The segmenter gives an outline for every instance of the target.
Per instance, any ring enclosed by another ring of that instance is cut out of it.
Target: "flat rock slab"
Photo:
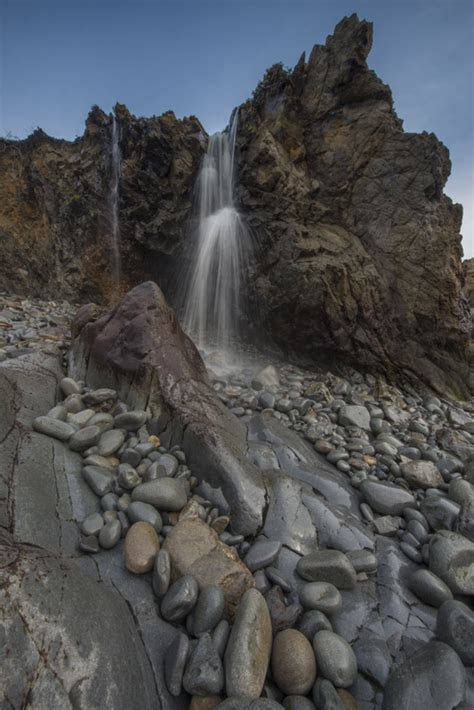
[[[162,548],[169,552],[171,563],[171,577],[173,581],[184,575],[192,575],[201,587],[208,585],[216,585],[222,590],[225,596],[227,614],[232,619],[243,594],[255,584],[252,574],[239,558],[235,550],[220,541],[216,532],[200,519],[194,518],[179,521],[168,535]]]

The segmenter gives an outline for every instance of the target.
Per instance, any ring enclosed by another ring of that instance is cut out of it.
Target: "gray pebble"
[[[311,610],[305,612],[299,621],[296,628],[308,638],[311,643],[316,633],[321,630],[327,630],[332,631],[333,629],[330,621],[321,611],[315,610]]]
[[[33,429],[38,432],[57,439],[61,441],[68,441],[72,437],[76,430],[69,424],[56,418],[44,416],[40,416],[33,420]]]
[[[175,622],[184,619],[192,610],[197,602],[199,591],[198,585],[195,579],[189,575],[185,575],[172,584],[164,596],[161,603],[161,614],[165,620]]]
[[[343,638],[331,631],[322,630],[317,632],[313,640],[313,646],[316,658],[318,672],[331,682],[337,687],[346,688],[351,686],[357,677],[357,661],[354,652],[349,644]]]
[[[330,616],[338,612],[342,605],[342,601],[341,594],[335,586],[329,583],[323,582],[314,582],[303,585],[300,591],[300,597],[301,603],[305,609],[315,609],[322,612],[327,615]]]
[[[212,638],[217,651],[220,657],[223,658],[229,637],[231,628],[228,622],[223,618],[217,625],[212,633]]]
[[[80,528],[81,532],[86,536],[97,536],[104,525],[104,521],[102,517],[99,513],[92,513],[85,518],[82,522]]]
[[[107,523],[101,530],[99,534],[99,543],[102,548],[106,549],[110,549],[114,547],[120,539],[122,530],[120,522],[117,518]]]
[[[155,530],[159,533],[163,526],[162,519],[160,514],[155,507],[149,504],[138,501],[132,501],[127,508],[127,514],[131,523],[142,521],[147,522],[153,526]]]
[[[170,584],[171,564],[169,554],[167,550],[161,549],[156,556],[153,569],[152,578],[152,584],[153,590],[156,596],[161,597],[167,593]]]
[[[193,627],[194,635],[199,636],[205,633],[212,631],[222,618],[224,612],[225,600],[223,591],[218,586],[206,586],[201,588],[198,600],[193,613],[194,622]]]
[[[135,410],[118,414],[114,419],[114,427],[118,429],[124,429],[128,431],[137,431],[140,427],[144,425],[147,419],[147,413],[141,410]]]
[[[81,536],[79,542],[79,546],[80,550],[86,553],[91,553],[93,554],[99,552],[99,542],[97,536],[93,535],[87,536]]]
[[[88,426],[74,433],[69,440],[69,448],[73,451],[84,451],[93,446],[98,442],[102,432],[98,426]]]
[[[207,633],[200,638],[189,659],[186,666],[183,678],[183,688],[191,695],[205,696],[219,694],[224,686],[224,672],[222,662],[213,643],[210,635]]]
[[[98,442],[98,455],[106,457],[111,456],[120,449],[124,442],[125,438],[123,431],[113,429],[103,432]]]
[[[252,572],[270,565],[275,561],[281,549],[281,543],[277,541],[258,541],[251,546],[244,559],[244,563]]]
[[[98,497],[102,497],[108,493],[111,492],[114,478],[110,470],[95,466],[85,466],[82,470],[83,477],[89,486]]]
[[[181,694],[182,688],[182,682],[185,666],[189,651],[189,640],[185,634],[179,632],[169,647],[165,655],[164,666],[164,672],[166,684],[169,692],[173,697],[177,697]]]

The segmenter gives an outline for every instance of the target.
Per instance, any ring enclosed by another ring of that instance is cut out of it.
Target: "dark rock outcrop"
[[[2,253],[0,276],[2,287],[17,293],[68,298],[75,301],[106,300],[116,288],[111,271],[112,237],[110,195],[112,118],[95,106],[88,116],[84,135],[72,142],[51,138],[39,129],[24,141],[0,139],[0,246]],[[142,280],[145,275],[162,278],[170,255],[176,249],[191,206],[191,194],[195,177],[206,142],[206,135],[199,121],[194,117],[178,120],[171,111],[159,117],[136,118],[121,104],[114,107],[119,127],[122,160],[119,196],[120,233],[123,271],[122,291]],[[151,262],[147,255],[151,242],[155,251],[155,259]]]
[[[440,391],[465,395],[468,378],[467,352],[470,326],[469,310],[461,292],[462,281],[460,224],[463,210],[441,192],[451,169],[448,151],[433,134],[406,134],[393,108],[391,91],[367,66],[366,59],[372,45],[372,25],[353,16],[342,20],[324,46],[315,46],[307,62],[303,56],[291,72],[278,65],[269,70],[250,101],[241,107],[238,140],[239,201],[259,242],[260,276],[256,287],[266,311],[271,331],[285,348],[316,359],[342,357],[361,365],[418,378]]]

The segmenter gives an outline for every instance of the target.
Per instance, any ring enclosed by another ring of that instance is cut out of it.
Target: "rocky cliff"
[[[317,362],[340,360],[425,382],[439,391],[466,397],[469,379],[468,354],[471,322],[468,304],[462,293],[461,207],[442,194],[450,169],[449,153],[433,134],[406,134],[393,108],[391,91],[368,67],[366,60],[372,44],[372,25],[353,16],[342,20],[324,46],[315,46],[307,62],[303,55],[292,71],[276,65],[269,70],[249,101],[240,107],[236,160],[238,203],[253,232],[257,246],[257,293],[268,329],[286,351]],[[55,140],[38,131],[24,142],[0,142],[0,236],[3,257],[0,275],[3,284],[10,290],[97,300],[106,297],[113,285],[107,271],[110,260],[109,206],[111,118],[96,108],[89,116],[84,135],[72,143]],[[170,113],[148,119],[132,117],[122,105],[116,111],[121,133],[122,173],[119,204],[124,288],[147,278],[156,278],[169,297],[176,272],[187,253],[193,186],[207,138],[197,118],[178,120]]]
[[[39,129],[24,141],[0,140],[0,242],[2,254],[0,281],[3,287],[19,293],[67,298],[80,301],[108,299],[115,287],[110,271],[112,247],[111,211],[110,197],[112,118],[95,106],[88,116],[84,135],[73,142],[53,139]],[[191,207],[191,191],[206,142],[206,136],[199,121],[192,117],[178,121],[171,111],[159,117],[135,119],[123,105],[117,105],[115,110],[120,129],[120,147],[122,158],[119,205],[123,277],[122,290],[143,279],[143,274],[160,278],[166,270],[164,263],[180,236]],[[158,245],[163,259],[148,260],[150,244]]]

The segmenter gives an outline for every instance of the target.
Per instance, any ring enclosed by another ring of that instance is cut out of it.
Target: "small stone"
[[[294,629],[289,629],[279,632],[274,639],[271,660],[272,673],[274,681],[285,695],[306,695],[313,686],[316,675],[316,662],[312,646],[305,636],[300,632]]]
[[[186,662],[189,650],[189,639],[184,633],[178,633],[165,655],[164,666],[164,672],[166,684],[169,692],[173,697],[177,697],[181,694],[182,688],[182,681]]]
[[[253,572],[257,570],[271,565],[276,559],[281,549],[281,543],[277,541],[258,541],[252,545],[245,557],[244,562],[249,569]]]
[[[318,710],[347,710],[336,689],[330,681],[324,678],[318,677],[314,686],[312,692],[315,703]]]
[[[302,604],[305,609],[315,609],[322,612],[327,615],[330,616],[338,612],[342,605],[342,599],[339,591],[334,585],[324,582],[314,582],[303,585],[301,589],[300,594],[300,599]]]
[[[84,407],[83,401],[82,399],[82,395],[75,393],[67,396],[63,403],[63,404],[69,413],[76,413],[81,411]]]
[[[147,422],[147,413],[140,410],[135,410],[118,414],[114,419],[114,427],[118,429],[124,429],[128,431],[136,431]]]
[[[85,409],[80,412],[73,414],[68,414],[67,421],[73,426],[82,428],[89,422],[95,413],[93,409]]]
[[[179,462],[173,455],[169,454],[165,454],[159,458],[159,462],[160,466],[164,468],[167,476],[171,477],[175,475],[177,471],[179,466]]]
[[[133,501],[128,505],[127,514],[132,524],[141,521],[149,523],[155,529],[157,533],[161,532],[163,525],[161,515],[152,505],[138,501]]]
[[[378,517],[374,520],[374,526],[377,533],[381,535],[390,536],[394,536],[397,534],[399,527],[399,518],[389,515]]]
[[[100,530],[99,535],[99,543],[102,548],[107,549],[111,549],[117,544],[120,539],[121,535],[121,525],[118,519],[114,519],[109,522]]]
[[[356,584],[356,572],[351,562],[347,556],[341,552],[336,550],[320,550],[302,557],[298,562],[296,566],[296,570],[303,579],[313,582],[328,582],[340,589],[353,589]]]
[[[68,412],[66,408],[62,405],[57,405],[50,410],[47,414],[47,417],[57,419],[62,421],[66,421],[67,416]]]
[[[101,468],[104,468],[110,471],[115,471],[118,465],[118,459],[111,457],[106,458],[98,455],[96,453],[85,458],[83,462],[84,466],[97,466]]]
[[[153,567],[152,584],[153,590],[156,596],[161,597],[165,595],[169,588],[170,582],[171,567],[169,554],[167,550],[161,549],[156,556]]]
[[[224,656],[225,651],[230,633],[231,628],[227,620],[223,619],[218,624],[214,630],[212,634],[213,641],[215,646],[218,653],[221,658]]]
[[[280,586],[273,586],[265,597],[270,615],[274,634],[294,626],[297,620],[301,614],[302,608],[299,603],[295,603],[287,604]]]
[[[79,547],[81,551],[94,554],[99,552],[99,542],[97,536],[93,535],[86,536],[80,536]]]
[[[74,433],[69,440],[69,448],[73,451],[84,451],[97,444],[102,432],[98,426],[88,426]]]
[[[185,670],[183,680],[183,688],[191,695],[198,695],[202,696],[213,695],[220,693],[224,686],[224,672],[221,660],[217,652],[209,633],[205,633],[200,639],[192,653]]]
[[[427,569],[420,569],[415,572],[412,577],[409,586],[415,595],[424,602],[435,607],[440,607],[446,601],[452,599],[452,593],[447,585],[438,577]]]
[[[142,458],[141,454],[134,448],[126,448],[121,455],[120,459],[122,463],[128,463],[131,467],[136,468],[139,464]]]
[[[186,490],[182,481],[166,477],[143,483],[134,488],[131,499],[151,504],[160,510],[173,511],[179,511],[183,508],[187,501]]]
[[[199,592],[199,588],[195,579],[189,575],[185,575],[172,584],[164,596],[161,603],[161,614],[165,620],[175,622],[184,619],[193,609],[197,601]]]
[[[331,623],[327,617],[321,612],[317,610],[309,610],[304,613],[297,625],[297,629],[302,632],[311,643],[316,633],[321,630],[333,630]]]
[[[103,432],[98,443],[98,454],[101,456],[107,457],[112,455],[121,448],[125,440],[125,437],[123,431],[113,429]]]
[[[318,670],[324,677],[330,681],[337,687],[345,688],[351,686],[354,682],[357,676],[357,662],[355,654],[351,647],[343,638],[331,631],[321,630],[314,637],[313,644]]]
[[[113,406],[117,398],[117,394],[115,390],[107,388],[99,388],[101,389],[94,390],[83,395],[83,399],[86,406],[100,406],[109,409]]]
[[[435,464],[430,461],[420,460],[414,460],[403,464],[400,468],[403,476],[411,489],[419,489],[436,488],[443,484],[443,479]]]
[[[155,528],[147,522],[136,522],[130,528],[125,539],[124,550],[125,565],[129,571],[135,574],[143,574],[151,570],[154,564],[155,558],[160,549],[159,539]]]
[[[211,528],[216,531],[219,536],[230,524],[230,520],[229,516],[222,515],[224,516],[219,516],[214,519],[211,525]]]
[[[72,378],[66,377],[60,381],[60,386],[61,390],[66,397],[72,394],[81,394],[81,387]]]
[[[82,533],[86,536],[97,536],[104,525],[104,521],[102,517],[99,513],[93,513],[86,517],[81,524],[80,529]]]
[[[118,496],[113,493],[108,493],[101,498],[101,506],[104,511],[110,511],[114,510],[114,511],[118,509]]]
[[[111,492],[114,479],[113,475],[110,470],[96,466],[85,466],[82,470],[82,474],[84,479],[95,494],[101,498],[108,493]]]
[[[225,672],[226,692],[229,697],[236,696],[245,696],[249,698],[259,698],[263,688],[270,659],[272,643],[272,629],[270,617],[265,600],[261,594],[255,589],[249,589],[243,596],[237,612],[225,653]]]
[[[40,416],[33,420],[33,429],[38,432],[57,439],[61,441],[68,441],[76,431],[72,426],[65,422],[55,418],[44,416]]]
[[[103,432],[113,429],[113,417],[109,413],[103,412],[99,412],[94,414],[88,422],[89,426],[98,426],[101,430]]]
[[[203,634],[212,631],[222,618],[224,612],[225,602],[225,598],[221,589],[216,586],[206,586],[201,589],[197,603],[193,613],[193,627],[194,635],[198,637]]]
[[[375,555],[368,550],[353,550],[346,553],[352,564],[357,574],[358,573],[366,573],[368,574],[376,572],[378,564]]]
[[[374,481],[372,480],[364,480],[360,485],[359,489],[365,501],[370,505],[372,509],[382,515],[400,515],[405,507],[414,505],[415,500],[412,493],[393,484]]]
[[[292,591],[292,587],[288,580],[277,568],[273,567],[265,567],[265,573],[271,583],[280,587],[285,593],[289,593]]]
[[[344,405],[339,411],[339,423],[343,426],[352,426],[366,431],[370,431],[370,413],[366,407],[357,405]]]

